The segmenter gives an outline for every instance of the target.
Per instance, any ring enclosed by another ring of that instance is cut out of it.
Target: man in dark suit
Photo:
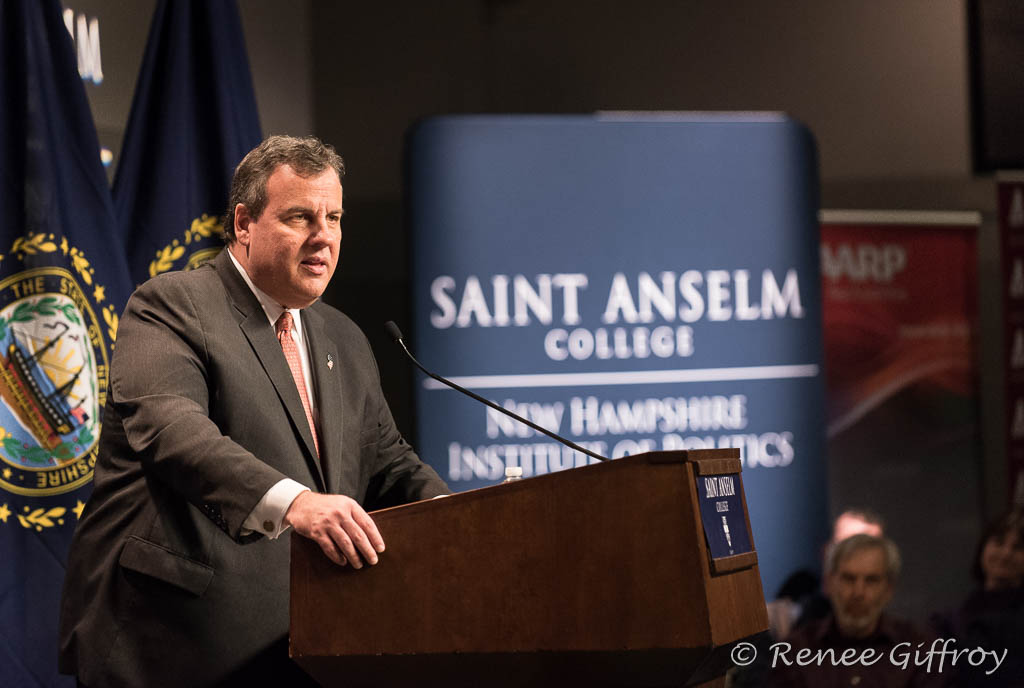
[[[92,494],[72,543],[62,604],[60,668],[86,686],[176,686],[292,684],[303,677],[287,657],[289,531],[314,539],[333,562],[358,568],[376,563],[386,548],[366,510],[379,501],[413,501],[449,493],[446,484],[422,462],[398,433],[380,387],[376,364],[364,335],[347,317],[318,300],[335,270],[341,237],[343,163],[332,148],[312,138],[271,137],[246,156],[235,172],[225,229],[228,247],[212,264],[194,271],[162,275],[144,284],[131,298],[119,326]]]

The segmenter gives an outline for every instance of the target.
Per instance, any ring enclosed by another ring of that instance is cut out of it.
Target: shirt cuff
[[[295,481],[286,478],[273,485],[261,499],[246,518],[242,525],[242,535],[252,532],[259,532],[271,539],[276,539],[290,527],[284,523],[284,518],[291,504],[299,494],[310,489]]]

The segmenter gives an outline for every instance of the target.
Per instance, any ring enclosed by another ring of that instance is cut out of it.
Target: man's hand
[[[299,494],[293,501],[285,515],[285,522],[291,526],[300,534],[317,542],[327,557],[340,566],[350,562],[355,569],[362,568],[364,560],[372,566],[378,562],[377,554],[385,550],[384,542],[373,521],[356,501],[346,496],[320,494],[308,491]]]

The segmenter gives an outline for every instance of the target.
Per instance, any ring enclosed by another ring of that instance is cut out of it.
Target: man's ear
[[[239,244],[248,247],[250,239],[249,226],[254,219],[244,204],[238,202],[234,210],[234,231],[235,237]]]

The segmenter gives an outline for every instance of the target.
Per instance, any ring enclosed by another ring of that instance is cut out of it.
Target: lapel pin
[[[334,363],[333,358],[331,354],[327,354],[327,365],[330,370],[332,370],[334,365]]]

